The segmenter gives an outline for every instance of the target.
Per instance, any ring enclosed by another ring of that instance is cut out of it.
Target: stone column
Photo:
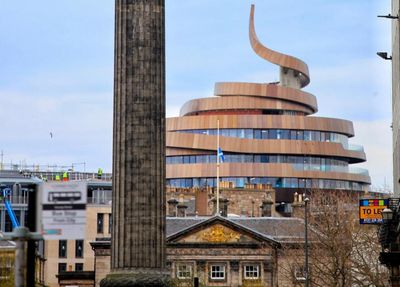
[[[169,280],[168,273],[165,268],[165,157],[165,37],[164,0],[115,0],[115,7],[114,114],[113,157],[113,196],[112,201],[113,223],[111,255],[111,272],[101,283],[101,287],[114,286],[164,286]]]

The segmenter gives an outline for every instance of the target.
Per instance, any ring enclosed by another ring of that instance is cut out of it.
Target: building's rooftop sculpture
[[[292,56],[277,52],[268,48],[261,43],[258,38],[255,31],[254,20],[254,5],[252,5],[251,8],[250,18],[249,33],[250,42],[253,49],[257,55],[266,60],[281,67],[282,71],[290,71],[290,74],[299,79],[300,87],[304,87],[308,85],[310,81],[310,78],[307,64],[299,59]]]

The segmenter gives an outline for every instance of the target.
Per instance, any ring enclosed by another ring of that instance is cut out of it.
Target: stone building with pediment
[[[282,248],[289,245],[296,253],[304,242],[304,223],[301,219],[293,218],[260,217],[256,218],[212,216],[214,217],[167,217],[167,263],[172,277],[178,286],[194,286],[194,281],[198,280],[200,286],[279,286],[293,286],[289,278],[281,278],[283,273],[278,270],[282,260],[288,261],[287,254],[282,255]],[[110,241],[100,241],[90,242],[95,253],[95,267],[96,286],[109,270],[110,252]],[[281,285],[287,281],[287,285]]]

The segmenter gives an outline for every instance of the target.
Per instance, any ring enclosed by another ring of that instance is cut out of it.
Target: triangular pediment
[[[225,218],[219,217],[217,216],[183,229],[174,234],[168,236],[167,241],[173,244],[258,244],[265,242],[275,245],[279,244],[271,238],[267,237],[248,228]]]

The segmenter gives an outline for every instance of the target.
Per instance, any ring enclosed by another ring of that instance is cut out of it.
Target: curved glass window
[[[357,190],[363,190],[364,184],[357,182],[340,180],[318,179],[291,178],[271,177],[222,177],[220,180],[220,186],[223,187],[223,186],[231,188],[248,188],[255,184],[270,184],[275,188],[307,188],[330,189]],[[180,179],[167,179],[166,182],[167,187],[183,188],[202,187],[216,187],[216,178],[182,178]]]
[[[341,134],[337,133],[320,131],[302,130],[276,129],[220,129],[220,136],[241,138],[256,139],[275,139],[296,140],[311,141],[334,142],[341,143],[346,149],[348,146],[348,136]],[[182,130],[176,132],[190,133],[210,135],[217,135],[217,129],[200,129],[198,130]]]
[[[293,164],[293,168],[297,170],[309,170],[324,171],[349,172],[348,161],[331,158],[326,158],[306,156],[277,155],[253,154],[228,154],[224,153],[225,163],[286,163]],[[166,156],[166,164],[183,164],[206,163],[216,163],[216,155],[186,155],[182,156]]]

